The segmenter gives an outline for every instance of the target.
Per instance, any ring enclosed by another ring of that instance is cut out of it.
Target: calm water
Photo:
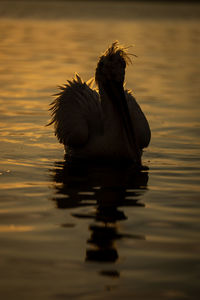
[[[0,3],[0,190],[0,299],[164,299],[198,299],[200,272],[199,216],[200,182],[200,106],[199,102],[200,48],[200,22],[198,18],[200,6],[117,4],[76,4],[53,2],[48,5],[37,2],[26,4],[9,1]],[[148,119],[152,130],[151,146],[144,152],[143,163],[149,167],[148,171],[137,173],[129,166],[104,166],[72,165],[64,161],[63,148],[54,137],[53,128],[45,126],[49,119],[48,106],[57,87],[78,72],[86,80],[93,76],[98,56],[115,39],[128,46],[134,44],[130,51],[139,56],[127,70],[127,87],[133,89],[136,97]]]

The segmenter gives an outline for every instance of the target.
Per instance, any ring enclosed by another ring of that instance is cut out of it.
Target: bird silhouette
[[[100,57],[97,64],[95,75],[95,81],[98,89],[92,88],[92,80],[85,82],[81,79],[79,75],[75,75],[75,78],[60,87],[60,91],[55,99],[51,104],[51,114],[52,118],[49,125],[54,124],[55,128],[55,133],[60,143],[64,143],[65,152],[73,158],[82,159],[97,159],[120,160],[127,160],[141,167],[141,158],[143,148],[147,147],[151,138],[151,131],[147,120],[139,105],[136,101],[131,91],[124,89],[125,70],[127,65],[131,60],[126,48],[120,45],[116,40]]]

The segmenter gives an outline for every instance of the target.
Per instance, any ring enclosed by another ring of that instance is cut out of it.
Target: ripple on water
[[[14,3],[8,5],[4,0],[0,8],[0,58],[1,62],[0,85],[1,90],[0,105],[0,234],[1,243],[0,256],[1,274],[0,290],[3,299],[69,299],[73,298],[84,299],[196,299],[199,291],[199,180],[200,176],[199,129],[199,70],[200,56],[198,5],[178,4],[168,5],[132,3],[88,3],[57,2],[45,3]],[[63,148],[55,139],[52,128],[46,126],[49,118],[48,107],[53,95],[57,92],[56,87],[72,77],[77,70],[86,80],[93,76],[99,54],[116,38],[126,45],[136,44],[130,51],[139,55],[127,69],[127,88],[134,88],[134,93],[149,121],[152,131],[152,140],[149,148],[144,151],[143,162],[150,170],[136,172],[130,167],[75,164],[63,160]]]

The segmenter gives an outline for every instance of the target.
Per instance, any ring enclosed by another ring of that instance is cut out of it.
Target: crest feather
[[[116,42],[113,42],[111,46],[104,52],[102,56],[108,56],[110,57],[116,54],[120,55],[124,60],[125,60],[126,64],[132,63],[130,56],[131,55],[133,55],[127,52],[127,47],[125,47],[121,45],[120,45],[118,40],[114,41]]]

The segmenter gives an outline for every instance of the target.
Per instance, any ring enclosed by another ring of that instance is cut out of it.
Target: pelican
[[[98,89],[92,89],[92,80],[85,82],[77,75],[71,81],[67,81],[65,85],[60,87],[60,92],[56,94],[57,98],[52,102],[50,110],[52,118],[48,125],[54,124],[55,128],[55,133],[60,143],[63,143],[66,153],[70,153],[72,158],[89,159],[129,160],[137,166],[142,166],[141,161],[142,152],[143,148],[147,147],[150,141],[151,133],[147,119],[135,99],[131,91],[124,89],[125,70],[126,66],[131,60],[126,48],[120,45],[116,40],[100,57],[97,64],[95,75],[95,81]]]

